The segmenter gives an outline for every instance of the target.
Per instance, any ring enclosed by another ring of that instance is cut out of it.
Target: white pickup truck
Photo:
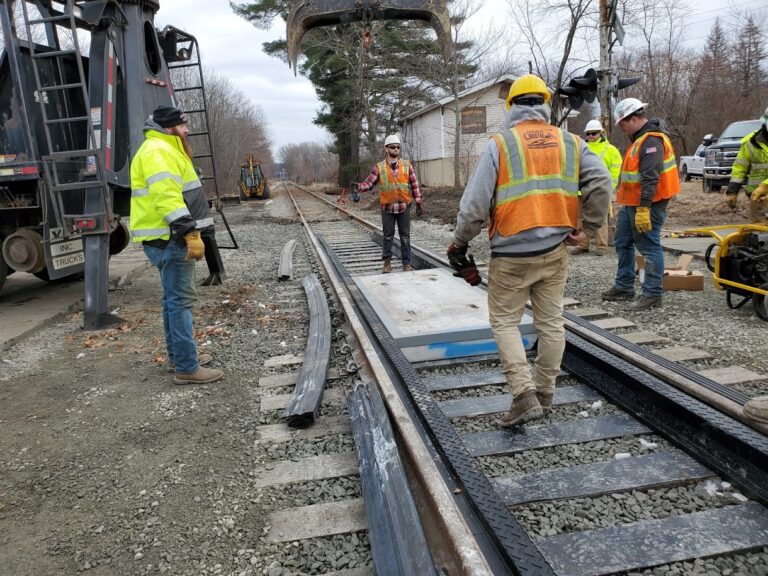
[[[693,156],[681,156],[679,160],[679,173],[681,180],[686,182],[690,181],[692,177],[703,177],[705,159],[708,146],[702,142],[697,149]],[[713,135],[708,135],[703,139],[711,141]]]

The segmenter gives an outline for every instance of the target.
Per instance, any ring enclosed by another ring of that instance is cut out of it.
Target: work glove
[[[480,284],[481,278],[472,255],[467,256],[468,246],[458,246],[454,243],[450,243],[447,253],[449,262],[456,272],[453,276],[461,277],[472,286]]]
[[[355,181],[351,181],[349,185],[349,187],[351,191],[351,196],[353,203],[358,203],[360,200],[360,196],[357,183]]]
[[[733,195],[730,194],[725,196],[725,198],[726,206],[732,211],[737,209],[737,195],[733,194]]]
[[[768,200],[768,183],[764,182],[757,186],[750,196],[751,202],[760,202]]]
[[[184,236],[186,242],[187,252],[186,260],[199,260],[204,257],[205,247],[199,230],[193,230]]]
[[[638,233],[646,233],[652,230],[652,225],[650,217],[650,207],[639,206],[636,210],[635,219],[635,227]]]
[[[417,216],[421,216],[423,212],[423,198],[419,198],[415,200],[416,206],[416,212]]]

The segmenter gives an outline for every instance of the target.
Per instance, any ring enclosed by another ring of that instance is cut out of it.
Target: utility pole
[[[608,138],[610,139],[612,126],[610,105],[611,101],[612,72],[611,51],[611,17],[615,19],[615,1],[607,0],[600,0],[599,5],[599,12],[600,60],[598,73],[599,85],[600,120]],[[611,8],[613,8],[614,14],[611,16]]]

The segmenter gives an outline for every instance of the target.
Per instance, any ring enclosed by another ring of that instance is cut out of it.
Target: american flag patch
[[[647,147],[645,150],[646,153],[653,153],[657,152],[657,148],[654,146],[652,147]]]

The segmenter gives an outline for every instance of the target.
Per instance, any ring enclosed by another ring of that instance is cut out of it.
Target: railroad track
[[[281,443],[316,442],[327,435],[345,439],[335,445],[347,449],[275,464],[257,482],[266,489],[312,482],[355,482],[361,444],[344,402],[353,388],[369,396],[379,389],[390,418],[420,517],[430,563],[449,574],[552,574],[565,575],[631,573],[699,573],[768,574],[768,439],[763,428],[742,418],[740,409],[747,397],[640,346],[653,337],[619,338],[609,330],[622,323],[602,322],[602,327],[568,313],[568,344],[551,414],[516,430],[500,430],[496,421],[511,401],[494,353],[424,360],[417,346],[399,345],[368,298],[367,282],[379,278],[381,236],[374,226],[339,211],[329,202],[291,184],[287,185],[306,228],[308,258],[296,271],[327,273],[326,289],[331,298],[335,327],[332,364],[320,419],[311,427],[293,431],[278,423],[297,375],[289,371],[261,378],[263,412],[274,414],[274,422],[260,429],[260,440],[279,453]],[[418,572],[390,564],[395,549],[385,546],[365,515],[360,496],[273,512],[268,540],[290,542],[368,530],[378,573],[426,573],[421,563]],[[447,264],[440,256],[415,247],[411,281],[440,271]],[[271,365],[298,365],[304,358],[278,358]],[[369,496],[364,485],[372,479],[364,472],[358,494]],[[287,289],[286,302],[300,297],[300,291]],[[409,562],[424,563],[424,557],[408,557]],[[357,440],[358,458],[351,451]],[[415,554],[412,546],[401,554]]]

